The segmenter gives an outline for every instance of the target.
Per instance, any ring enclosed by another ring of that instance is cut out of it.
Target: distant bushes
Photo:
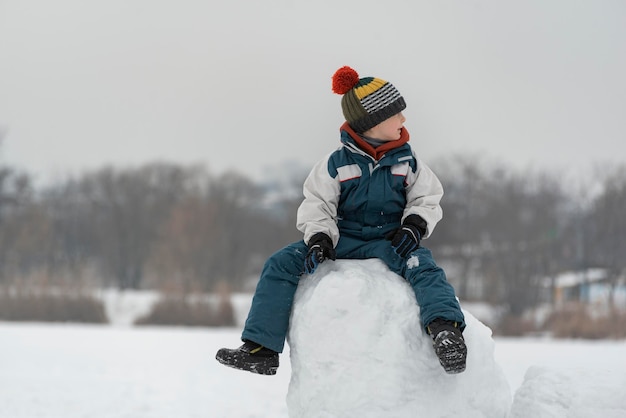
[[[236,325],[234,310],[229,298],[220,298],[219,303],[213,303],[205,298],[192,295],[184,296],[166,296],[162,299],[153,305],[152,310],[146,315],[138,319],[135,323],[137,325],[164,325],[187,326],[205,326],[209,327],[218,326],[232,326]]]
[[[98,297],[98,292],[91,290],[80,290],[57,286],[26,287],[16,286],[0,287],[0,321],[43,322],[63,322],[105,324],[111,323],[107,313],[106,298]],[[203,294],[163,293],[159,300],[150,304],[148,313],[134,321],[135,325],[200,326],[236,326],[236,319],[234,309],[230,299],[230,293],[221,291],[215,295]]]
[[[108,323],[104,305],[102,302],[89,293],[78,291],[43,290],[37,289],[11,288],[9,289],[0,289],[0,320],[13,321],[54,322]]]
[[[508,315],[501,319],[498,325],[494,328],[494,332],[496,335],[507,336],[522,336],[538,332],[538,328],[532,320],[523,317]]]
[[[498,325],[494,328],[496,335],[508,336],[547,335],[556,338],[585,339],[621,339],[626,338],[626,311],[604,312],[600,314],[592,310],[590,306],[579,303],[565,305],[549,313],[543,321],[536,321],[525,316],[507,316],[501,319]]]
[[[180,289],[170,289],[164,292],[162,298],[153,305],[149,313],[135,321],[135,325],[161,325],[184,326],[204,326],[208,327],[225,326],[236,326],[235,314],[231,299],[231,288],[227,282],[222,281],[217,284],[212,295],[201,293],[187,292]]]
[[[487,323],[496,336],[520,337],[538,335],[559,338],[594,339],[626,339],[626,311],[617,307],[613,309],[600,309],[579,303],[564,305],[556,309],[529,311],[523,315],[498,315]],[[22,287],[16,286],[4,287],[0,286],[0,321],[61,322],[108,324],[107,308],[114,310],[110,313],[114,319],[115,303],[91,290],[67,288],[66,286],[50,287]],[[138,325],[205,327],[237,326],[235,311],[232,303],[230,289],[226,287],[217,287],[212,294],[205,293],[163,292],[157,302],[144,300],[137,303],[145,309],[130,309],[147,313],[130,323]],[[136,314],[130,318],[136,318]]]
[[[595,339],[620,338],[626,338],[626,312],[613,312],[612,314],[599,316],[591,314],[588,307],[581,304],[575,304],[553,313],[546,321],[545,328],[551,331],[552,335],[557,338],[572,338]]]

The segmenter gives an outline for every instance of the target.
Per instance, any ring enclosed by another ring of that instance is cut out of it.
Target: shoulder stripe
[[[342,182],[356,178],[360,178],[362,175],[362,171],[360,167],[356,164],[352,164],[344,166],[337,167],[338,179],[341,183]]]
[[[397,176],[407,176],[409,171],[410,171],[410,167],[408,162],[403,162],[405,163],[396,164],[391,167],[391,171],[392,175]]]

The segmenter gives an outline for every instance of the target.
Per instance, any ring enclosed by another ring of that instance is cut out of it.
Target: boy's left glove
[[[391,241],[391,245],[396,253],[397,254],[404,258],[418,248],[420,244],[422,236],[426,233],[426,222],[418,215],[408,215],[405,219],[401,227],[389,233],[385,236],[386,239]]]
[[[305,259],[305,272],[308,274],[312,274],[316,269],[320,263],[327,259],[336,260],[336,253],[330,237],[324,233],[317,233],[311,237],[308,245],[309,249]]]

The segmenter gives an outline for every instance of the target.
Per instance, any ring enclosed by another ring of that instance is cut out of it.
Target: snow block
[[[432,341],[419,322],[419,311],[413,291],[403,278],[391,272],[383,262],[377,259],[328,261],[322,264],[316,273],[301,280],[295,296],[288,336],[292,373],[287,396],[288,411],[291,418],[392,417],[506,417],[512,402],[510,388],[504,374],[494,360],[494,342],[489,328],[465,311],[467,327],[464,334],[468,348],[467,371],[457,375],[447,375],[440,365],[432,347]]]
[[[583,370],[577,369],[559,370],[555,368],[532,366],[527,370],[521,387],[516,391],[514,400],[509,418],[543,417],[562,417],[575,418],[594,417],[613,418],[626,417],[626,377],[621,371]]]

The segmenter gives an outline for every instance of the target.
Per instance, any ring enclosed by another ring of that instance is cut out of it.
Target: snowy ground
[[[330,410],[350,397],[362,405],[387,406],[372,401],[371,390],[390,405],[396,395],[405,405],[384,417],[419,416],[419,411],[407,411],[416,404],[405,393],[415,393],[423,406],[432,396],[423,398],[429,390],[447,404],[445,393],[450,387],[451,402],[476,402],[476,394],[493,393],[492,397],[511,403],[509,417],[626,418],[626,341],[572,341],[535,339],[491,339],[487,329],[474,318],[469,318],[466,336],[471,349],[467,372],[458,377],[442,375],[438,365],[426,358],[432,354],[420,335],[416,338],[401,329],[414,330],[413,313],[402,319],[409,308],[403,300],[406,289],[390,276],[391,282],[382,287],[366,275],[374,271],[380,279],[384,274],[376,263],[363,266],[338,262],[325,278],[312,276],[299,290],[292,320],[301,332],[291,335],[294,351],[285,350],[277,376],[260,376],[227,368],[214,361],[215,352],[222,347],[236,347],[239,343],[240,328],[224,329],[156,327],[128,327],[128,317],[112,326],[0,323],[0,418],[76,417],[107,418],[199,417],[232,418],[254,417],[277,418],[313,416],[302,406],[308,403]],[[317,350],[315,362],[304,358],[313,340],[317,349],[325,344],[346,344],[358,340],[371,347],[367,352],[377,364],[393,373],[372,378],[372,368],[362,367],[350,357],[322,359],[326,352]],[[480,374],[479,365],[498,364],[496,379]],[[389,363],[378,351],[381,339],[388,339]],[[360,322],[354,332],[341,332],[342,324]],[[469,416],[493,417],[488,408]],[[380,313],[363,310],[364,302],[369,306],[380,306]],[[408,350],[396,351],[397,345],[409,340]],[[336,372],[345,365],[353,376]],[[347,415],[326,413],[324,417],[340,418]],[[319,312],[319,318],[310,321],[311,312]],[[394,361],[408,353],[411,360]],[[374,412],[359,415],[379,418]],[[340,302],[341,308],[333,305],[333,299]],[[393,289],[385,297],[383,289]],[[336,386],[327,383],[334,378]],[[497,385],[500,374],[504,381]],[[425,404],[426,411],[434,406]]]
[[[270,377],[259,376],[228,369],[213,360],[217,348],[237,345],[240,331],[236,329],[213,330],[209,329],[147,328],[134,329],[102,326],[58,325],[0,323],[0,418],[26,418],[47,417],[62,418],[89,417],[93,418],[212,417],[218,418],[287,417],[286,399],[291,371],[288,352],[283,356],[278,375]],[[597,377],[609,372],[626,375],[626,341],[612,342],[559,341],[538,339],[496,339],[495,356],[509,381],[512,391],[518,391],[528,367],[538,365],[565,372],[552,375],[566,384],[559,390],[585,388],[591,373]],[[624,399],[626,385],[607,391],[607,398]],[[626,417],[626,409],[616,411],[612,417]]]

